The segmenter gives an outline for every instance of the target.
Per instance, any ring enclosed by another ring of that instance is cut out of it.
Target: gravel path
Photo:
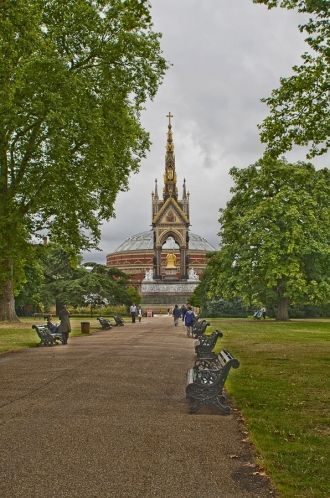
[[[90,336],[72,338],[67,346],[42,347],[0,357],[0,449],[0,497],[5,498],[23,497],[136,498],[223,498],[264,497],[274,495],[267,479],[257,473],[249,444],[242,441],[244,437],[237,412],[229,416],[222,416],[205,409],[196,415],[189,415],[185,394],[185,371],[193,365],[193,340],[186,338],[182,324],[174,329],[171,317],[155,317],[107,331],[101,331]]]

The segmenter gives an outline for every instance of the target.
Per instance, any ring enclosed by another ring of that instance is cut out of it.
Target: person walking
[[[178,306],[176,303],[173,309],[172,314],[174,321],[174,326],[177,326],[178,324],[179,319],[181,316],[181,311]]]
[[[65,345],[68,343],[69,333],[71,332],[70,315],[69,310],[68,312],[67,308],[65,304],[60,311],[59,314],[60,324],[58,328],[58,333],[59,331],[62,335],[62,344]]]
[[[137,312],[137,308],[134,302],[130,307],[130,311],[132,323],[135,323],[136,319]]]
[[[182,321],[184,322],[185,315],[187,311],[187,309],[185,305],[183,304],[181,307],[181,311]]]
[[[195,315],[193,311],[191,306],[188,306],[184,318],[184,323],[186,327],[187,335],[187,337],[193,336],[192,333],[192,327],[195,320]]]
[[[142,316],[142,309],[139,305],[137,314],[138,318],[138,321],[141,322]]]

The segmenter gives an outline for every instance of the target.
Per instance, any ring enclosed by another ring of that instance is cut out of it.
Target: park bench
[[[63,341],[62,334],[58,332],[52,332],[48,329],[47,325],[32,325],[32,329],[35,329],[37,334],[40,339],[40,345],[48,346],[52,346],[56,344],[58,340],[59,341],[61,342]]]
[[[100,323],[102,330],[108,330],[112,328],[110,321],[102,317],[97,317],[97,319]]]
[[[195,347],[195,351],[197,355],[198,358],[207,358],[212,357],[213,354],[212,351],[214,348],[219,337],[223,337],[223,333],[221,331],[217,330],[210,335],[209,336],[203,335],[198,338],[198,342]]]
[[[118,315],[113,315],[112,318],[114,319],[116,327],[117,326],[124,326],[124,320]]]
[[[192,329],[192,334],[194,338],[197,338],[201,336],[205,333],[207,326],[209,326],[211,324],[205,320],[197,319],[194,323]]]
[[[223,391],[225,383],[231,368],[239,368],[239,361],[232,356],[228,351],[222,350],[218,356],[218,366],[214,369],[203,369],[195,367],[188,370],[187,374],[186,397],[189,401],[190,405],[190,413],[196,413],[202,405],[207,405],[214,406],[219,409],[222,414],[229,414],[231,410],[229,406],[225,404],[226,400]]]

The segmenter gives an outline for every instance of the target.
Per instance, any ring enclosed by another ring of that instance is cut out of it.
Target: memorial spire
[[[164,186],[163,194],[164,200],[170,197],[177,199],[178,193],[176,183],[175,160],[173,139],[171,118],[174,118],[170,111],[167,116],[169,120],[168,127],[166,148],[165,163]]]

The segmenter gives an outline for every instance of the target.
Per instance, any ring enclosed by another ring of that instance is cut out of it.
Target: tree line
[[[95,264],[90,272],[77,262],[78,252],[97,246],[100,236],[100,222],[113,216],[116,193],[127,189],[129,174],[136,172],[150,145],[148,133],[142,127],[140,118],[145,102],[155,96],[168,65],[162,54],[159,35],[153,28],[149,2],[145,0],[51,0],[19,0],[1,2],[0,9],[0,320],[16,320],[15,304],[24,302],[24,292],[43,292],[44,302],[48,291],[64,300],[79,301],[88,287],[98,296],[101,284],[109,299],[126,299],[124,276],[114,270]],[[275,306],[277,319],[287,319],[289,303],[320,303],[329,301],[329,169],[316,170],[311,162],[289,163],[281,156],[296,145],[308,147],[307,159],[324,154],[329,146],[328,56],[327,52],[329,5],[328,0],[253,0],[266,6],[293,9],[310,17],[298,28],[305,34],[308,50],[302,56],[302,64],[294,67],[292,76],[281,78],[279,87],[265,100],[270,112],[260,127],[260,136],[266,147],[265,156],[254,164],[242,169],[232,168],[230,173],[234,181],[232,196],[225,209],[220,210],[220,249],[211,257],[199,290],[206,299],[240,299],[248,304],[259,302]],[[47,234],[53,247],[62,252],[63,262],[68,256],[72,259],[61,278],[53,278],[47,273],[52,267],[50,250],[44,264],[34,241]],[[35,286],[41,276],[45,282]]]

